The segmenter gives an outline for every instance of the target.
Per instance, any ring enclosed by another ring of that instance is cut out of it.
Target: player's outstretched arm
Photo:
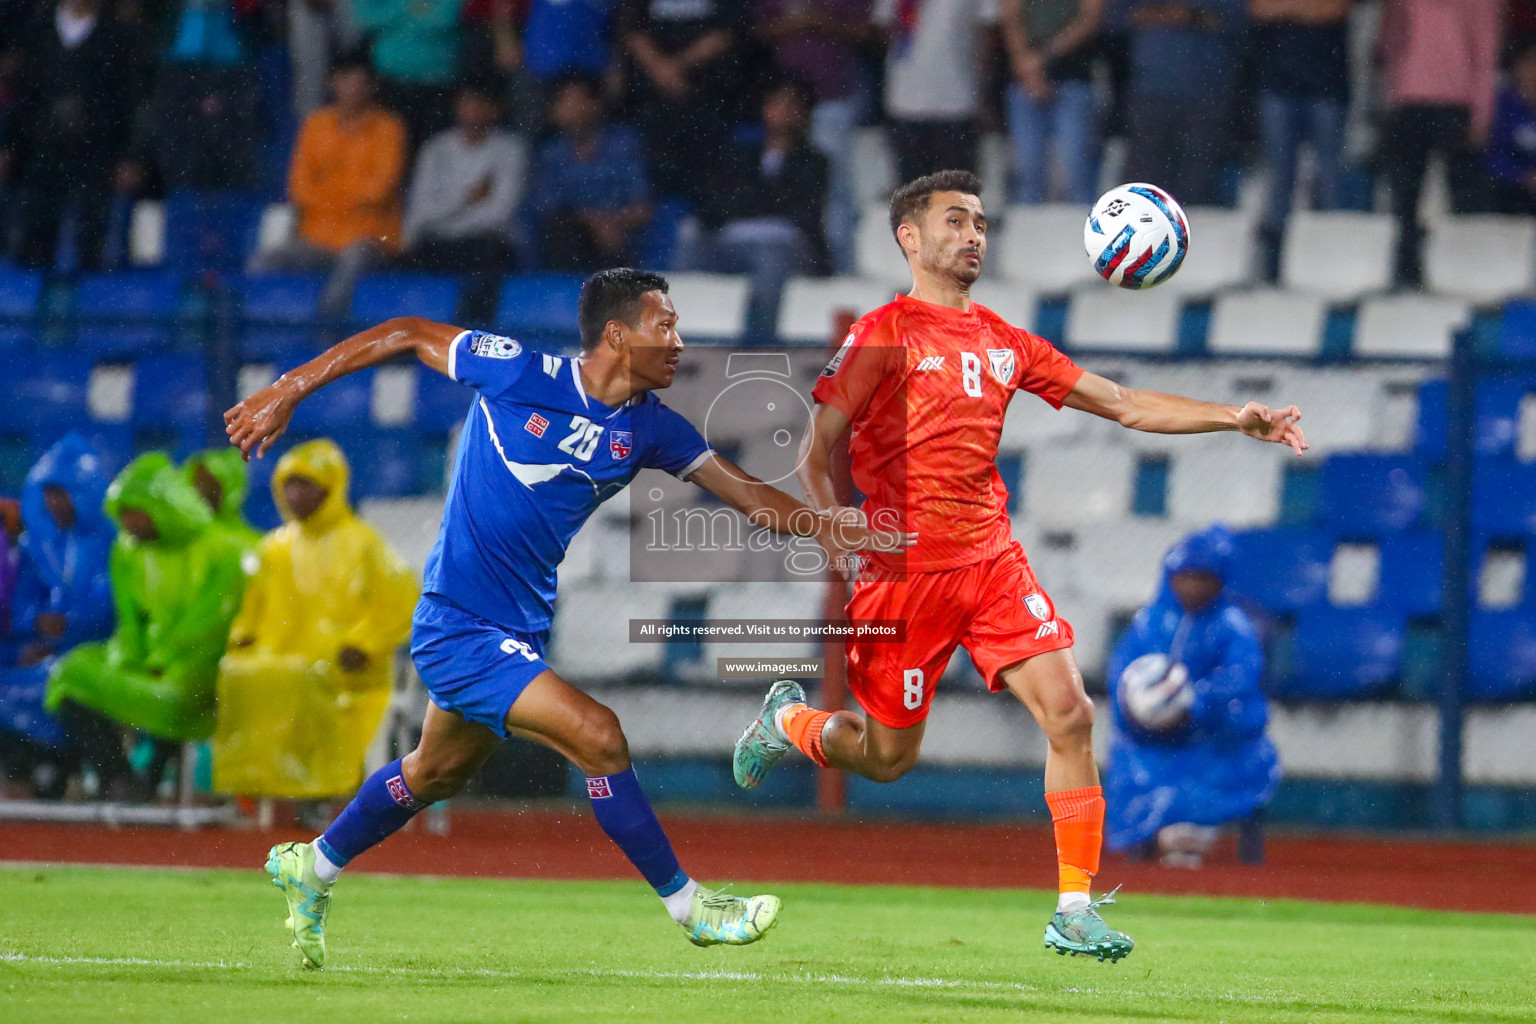
[[[422,362],[441,373],[447,374],[451,343],[463,331],[459,328],[414,317],[399,317],[350,336],[308,362],[283,374],[278,380],[235,405],[224,414],[227,436],[246,459],[262,456],[283,435],[298,404],[315,391],[339,377],[382,363],[404,352],[414,352]]]
[[[875,530],[864,523],[861,515],[856,523],[829,512],[818,512],[786,493],[757,479],[717,453],[686,479],[709,491],[744,514],[754,525],[775,533],[813,538],[819,541],[835,561],[848,552],[867,550],[895,551],[910,547],[916,542],[916,534]]]
[[[1063,402],[1066,406],[1110,419],[1130,428],[1153,433],[1200,433],[1235,430],[1260,440],[1290,445],[1299,457],[1308,447],[1298,422],[1302,414],[1296,406],[1275,409],[1251,401],[1241,408],[1158,392],[1126,388],[1093,373],[1085,373]]]

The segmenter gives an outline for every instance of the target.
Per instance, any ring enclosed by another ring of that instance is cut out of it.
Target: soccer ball
[[[1184,726],[1194,697],[1185,665],[1173,663],[1163,653],[1150,653],[1135,659],[1122,672],[1119,681],[1117,698],[1125,718],[1149,733],[1172,732]]]
[[[1168,280],[1182,264],[1188,249],[1189,233],[1187,218],[1178,203],[1164,190],[1145,183],[1128,183],[1109,190],[1094,204],[1084,227],[1085,249],[1099,276],[1120,287],[1135,290],[1154,286]]]

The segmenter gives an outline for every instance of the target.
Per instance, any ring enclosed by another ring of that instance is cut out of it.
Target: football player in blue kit
[[[694,945],[745,944],[761,938],[775,923],[781,900],[771,895],[740,897],[703,888],[681,869],[668,840],[637,782],[620,723],[612,711],[558,676],[543,660],[555,600],[556,570],[576,532],[603,501],[622,490],[643,467],[663,470],[710,490],[761,528],[817,539],[833,558],[854,550],[908,546],[911,537],[832,520],[751,476],[713,451],[693,427],[652,393],[671,384],[683,346],[664,277],[622,267],[597,273],[584,284],[579,302],[580,357],[568,358],[534,351],[509,338],[408,317],[393,319],[346,339],[226,412],[227,435],[245,456],[264,454],[283,433],[299,402],[329,382],[406,352],[477,391],[460,437],[439,536],[426,564],[423,595],[414,614],[411,654],[431,697],[417,748],[374,773],[325,832],[311,843],[281,843],[270,852],[266,868],[289,902],[288,926],[307,967],[324,967],[325,929],[333,882],[347,862],[404,826],[421,808],[457,793],[508,734],[542,741],[582,768],[597,822],[656,891]]]

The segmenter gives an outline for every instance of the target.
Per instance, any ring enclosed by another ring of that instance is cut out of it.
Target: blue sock
[[[344,866],[353,858],[400,829],[425,805],[417,801],[403,779],[401,761],[397,760],[380,769],[364,782],[353,799],[316,842],[326,858],[339,867]]]
[[[668,896],[683,888],[690,879],[680,868],[672,847],[641,788],[632,766],[619,773],[602,777],[587,777],[587,789],[598,824],[623,852],[660,896]]]

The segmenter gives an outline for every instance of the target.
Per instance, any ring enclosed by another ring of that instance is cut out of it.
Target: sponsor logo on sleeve
[[[1040,640],[1050,636],[1059,636],[1059,623],[1055,619],[1041,624],[1035,636],[1035,640]]]
[[[1022,600],[1026,607],[1033,616],[1039,620],[1048,620],[1052,618],[1049,604],[1040,593],[1031,593],[1024,596]]]
[[[1006,386],[1011,383],[1016,367],[1016,352],[1011,349],[987,349],[991,372],[998,381]]]
[[[588,777],[586,781],[588,796],[592,799],[599,799],[610,798],[613,794],[607,777]]]
[[[837,351],[821,372],[821,377],[831,377],[835,375],[855,339],[855,335],[850,333]]]
[[[610,444],[610,452],[613,459],[620,460],[627,458],[631,453],[633,441],[632,431],[612,430],[609,434]]]
[[[510,359],[519,355],[522,350],[520,343],[507,337],[482,333],[478,333],[472,336],[470,343],[470,352],[474,355],[490,358]]]
[[[544,417],[534,412],[525,424],[525,430],[537,437],[542,438],[549,425],[549,421]]]

